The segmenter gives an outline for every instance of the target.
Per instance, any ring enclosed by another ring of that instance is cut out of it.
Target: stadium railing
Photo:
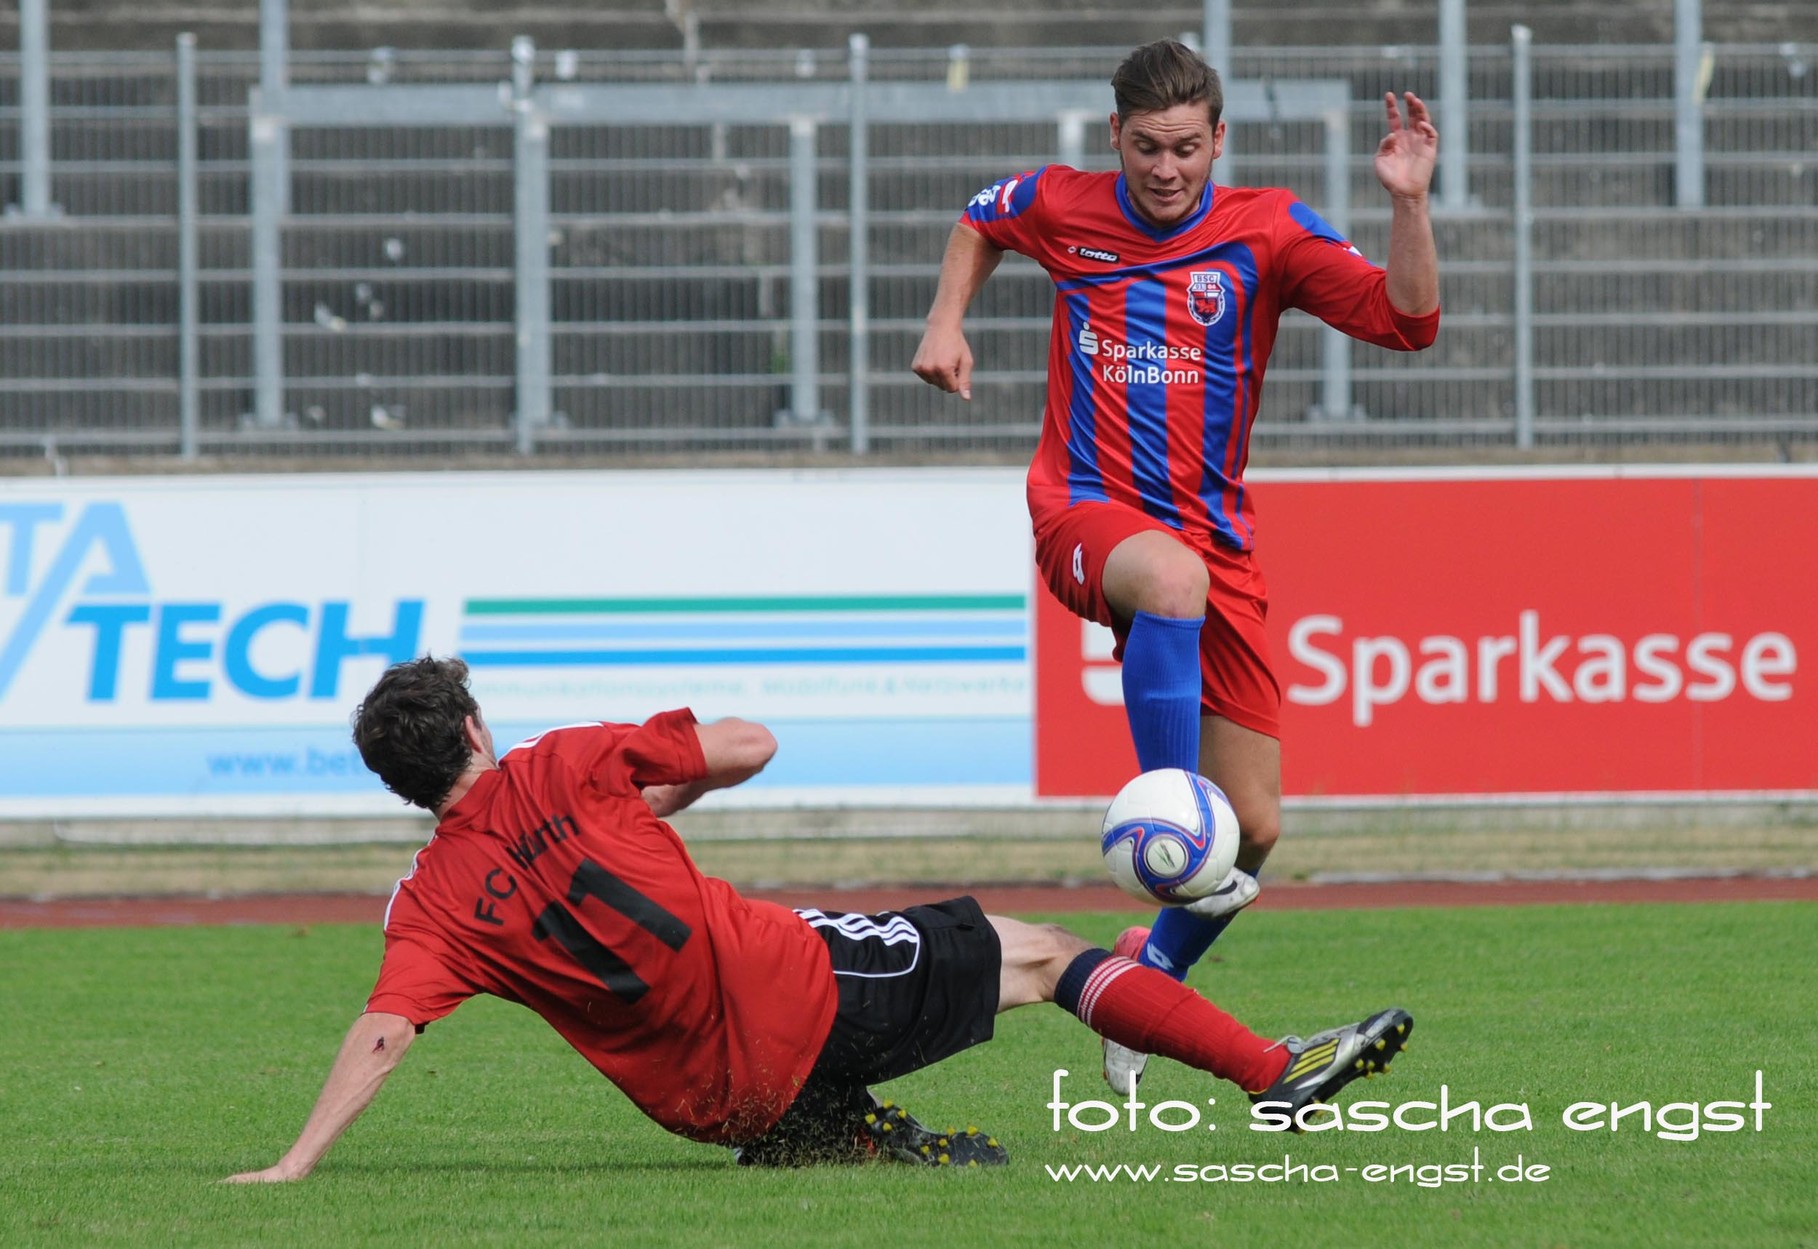
[[[1531,57],[1533,425],[1538,453],[1569,456],[1806,455],[1818,441],[1818,363],[1811,355],[1818,246],[1818,45],[1714,45],[1705,104],[1705,208],[1674,207],[1673,52],[1671,46],[1538,45]],[[515,150],[509,109],[492,125],[293,128],[280,257],[282,393],[275,422],[256,403],[248,101],[258,57],[197,54],[197,451],[243,464],[519,458]],[[851,446],[848,130],[819,125],[812,150],[817,411],[797,419],[790,179],[802,169],[786,124],[724,122],[666,125],[564,125],[549,134],[549,419],[531,458],[570,463],[576,455],[845,452]],[[168,457],[183,450],[175,58],[166,54],[67,54],[51,58],[54,217],[0,224],[0,346],[9,382],[0,395],[0,463],[83,454]],[[907,374],[947,229],[979,186],[1063,156],[1108,167],[1102,117],[1062,124],[983,118],[912,125],[873,115],[868,131],[868,426],[874,453],[956,459],[1020,456],[1032,444],[1041,404],[1049,290],[1038,269],[1012,262],[984,293],[969,327],[982,364],[975,404],[950,404]],[[1261,455],[1492,458],[1515,453],[1514,65],[1509,47],[1472,46],[1469,59],[1470,207],[1438,217],[1447,323],[1438,346],[1415,357],[1353,349],[1345,410],[1333,411],[1323,332],[1298,314],[1283,324],[1258,437]],[[1436,91],[1437,51],[1410,47],[1241,51],[1233,65],[1240,82],[1330,81],[1347,87],[1349,231],[1366,254],[1382,256],[1388,214],[1370,170],[1384,90]],[[537,83],[764,83],[782,100],[800,82],[845,82],[851,68],[846,49],[778,53],[537,53]],[[873,51],[867,69],[874,82],[1104,81],[1124,48]],[[1323,120],[1267,115],[1233,124],[1231,174],[1240,182],[1285,185],[1322,210],[1335,201]],[[509,83],[508,53],[296,54],[292,84]],[[17,58],[0,61],[0,203],[19,201]]]

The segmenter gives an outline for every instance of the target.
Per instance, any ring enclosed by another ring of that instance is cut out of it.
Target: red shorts
[[[1034,516],[1037,566],[1050,590],[1074,614],[1112,628],[1118,642],[1113,656],[1121,660],[1130,621],[1114,619],[1101,587],[1105,560],[1117,545],[1140,532],[1157,531],[1170,535],[1198,553],[1209,574],[1206,620],[1200,634],[1201,703],[1204,714],[1219,716],[1252,730],[1278,739],[1281,696],[1265,631],[1268,587],[1251,553],[1232,550],[1206,536],[1183,533],[1141,512],[1116,502],[1088,502],[1039,512]]]

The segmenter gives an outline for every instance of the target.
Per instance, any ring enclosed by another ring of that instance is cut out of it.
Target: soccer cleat
[[[1216,891],[1184,906],[1188,912],[1203,919],[1212,920],[1232,915],[1255,901],[1261,890],[1255,875],[1234,866]]]
[[[1297,1115],[1307,1104],[1328,1101],[1353,1080],[1388,1072],[1390,1061],[1403,1050],[1414,1023],[1410,1015],[1397,1007],[1380,1011],[1362,1021],[1323,1031],[1305,1040],[1291,1035],[1276,1043],[1289,1052],[1289,1062],[1281,1075],[1266,1090],[1250,1094],[1251,1103],[1267,1102],[1286,1107],[1290,1115]]]
[[[1132,1095],[1144,1072],[1149,1056],[1107,1039],[1102,1039],[1104,1078],[1114,1091],[1125,1097]],[[1132,927],[1123,931],[1114,944],[1112,953],[1116,956],[1140,962],[1140,954],[1151,930],[1145,927]]]
[[[1004,1166],[1008,1161],[1007,1151],[995,1139],[972,1126],[962,1131],[934,1133],[893,1102],[885,1100],[864,1117],[864,1129],[879,1155],[915,1165],[942,1167]]]

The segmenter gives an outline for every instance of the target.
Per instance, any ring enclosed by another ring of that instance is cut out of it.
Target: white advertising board
[[[385,815],[401,809],[361,765],[347,735],[350,711],[386,664],[422,653],[462,654],[500,745],[552,725],[590,719],[637,720],[668,706],[759,719],[778,733],[778,759],[736,797],[749,804],[1027,802],[1032,793],[1029,537],[1020,469],[934,471],[537,473],[23,480],[0,484],[0,816]]]

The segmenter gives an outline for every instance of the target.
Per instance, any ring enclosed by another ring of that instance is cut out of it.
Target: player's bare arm
[[[1405,116],[1393,93],[1385,93],[1387,131],[1374,157],[1375,174],[1391,198],[1392,214],[1386,270],[1388,299],[1396,309],[1408,315],[1423,316],[1439,307],[1438,260],[1428,207],[1428,192],[1435,167],[1439,138],[1427,107],[1421,99],[1410,92],[1404,94]]]
[[[704,778],[687,784],[649,786],[642,790],[642,795],[658,817],[663,818],[690,805],[708,791],[740,784],[754,776],[765,767],[776,752],[776,739],[763,725],[734,718],[728,718],[695,726],[709,773]]]
[[[376,1012],[361,1015],[350,1028],[317,1101],[297,1141],[273,1167],[234,1175],[225,1182],[238,1183],[288,1182],[305,1178],[339,1137],[367,1107],[416,1037],[414,1025],[402,1016]]]
[[[962,222],[953,228],[942,262],[936,294],[927,317],[925,333],[912,362],[912,371],[925,382],[970,401],[973,356],[962,329],[965,312],[1003,258],[1003,251]]]

